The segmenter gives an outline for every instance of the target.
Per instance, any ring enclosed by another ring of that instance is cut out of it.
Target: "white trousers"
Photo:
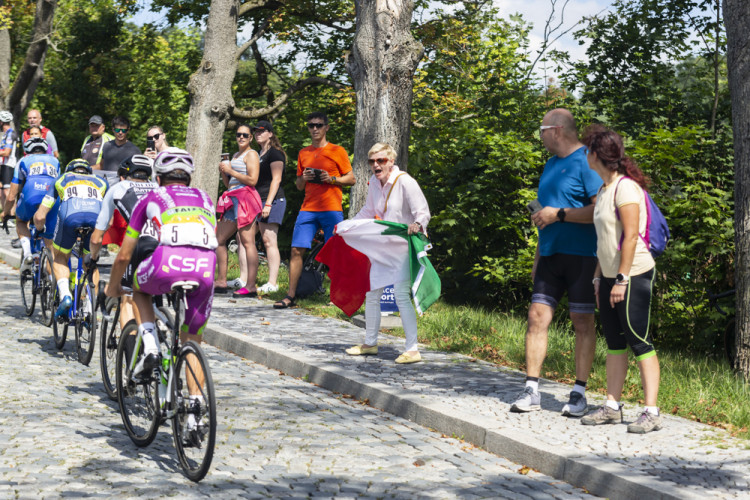
[[[406,339],[405,344],[405,351],[417,351],[417,322],[416,313],[411,301],[410,282],[407,280],[394,284],[394,290],[395,300],[398,307]],[[383,288],[367,291],[365,305],[366,328],[365,345],[377,345],[377,340],[381,319],[381,307],[380,302]]]

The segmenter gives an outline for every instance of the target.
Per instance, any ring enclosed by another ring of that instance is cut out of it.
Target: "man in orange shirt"
[[[311,242],[317,231],[322,228],[326,241],[332,236],[334,227],[343,220],[342,197],[342,186],[353,186],[356,181],[347,152],[340,146],[330,143],[325,139],[329,128],[327,115],[322,112],[313,112],[307,116],[307,125],[313,143],[299,152],[296,185],[299,190],[305,190],[305,198],[295,224],[289,270],[289,285],[287,297],[274,304],[274,308],[280,309],[287,308],[295,304],[297,285],[302,272],[304,254],[311,246]]]

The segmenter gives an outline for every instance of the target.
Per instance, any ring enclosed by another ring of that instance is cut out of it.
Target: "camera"
[[[152,139],[147,139],[146,148],[148,150],[156,151],[155,150],[155,141]]]

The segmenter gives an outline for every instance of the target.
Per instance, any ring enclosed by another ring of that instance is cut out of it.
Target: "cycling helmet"
[[[23,145],[24,150],[26,154],[32,154],[36,152],[42,153],[46,153],[48,149],[48,144],[46,140],[42,138],[38,137],[32,137],[25,141]]]
[[[88,174],[92,174],[93,170],[89,163],[84,159],[79,158],[71,161],[66,167],[65,172],[71,172],[80,169],[85,169]]]
[[[181,170],[191,176],[194,171],[194,164],[192,156],[186,151],[178,148],[171,147],[160,153],[156,158],[154,164],[154,169],[157,175],[162,175],[177,170]]]
[[[13,115],[8,111],[0,111],[0,122],[5,123],[9,123],[13,121]]]
[[[145,155],[137,154],[122,161],[118,170],[118,176],[127,177],[132,175],[137,172],[145,172],[147,177],[151,177],[153,161]]]

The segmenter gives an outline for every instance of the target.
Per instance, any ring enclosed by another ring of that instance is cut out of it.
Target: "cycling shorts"
[[[596,257],[572,255],[568,254],[555,254],[550,256],[541,256],[538,262],[533,286],[532,303],[540,303],[545,304],[555,309],[564,294],[567,290],[570,313],[595,314],[595,299],[592,281],[597,262]]]
[[[9,189],[13,178],[14,170],[14,166],[4,165],[0,165],[0,180],[3,189]]]
[[[122,286],[130,288],[133,286],[133,281],[137,267],[147,258],[153,253],[158,246],[158,240],[151,237],[142,236],[138,239],[129,263],[123,275],[121,282]]]
[[[601,278],[599,290],[599,302],[600,318],[608,348],[608,354],[625,354],[628,344],[639,361],[655,355],[653,340],[649,332],[650,312],[652,293],[652,288],[655,272],[653,268],[645,273],[630,277],[624,301],[615,304],[613,309],[610,304],[610,294],[615,282],[614,278]]]
[[[53,240],[54,247],[64,253],[69,253],[75,244],[77,238],[76,229],[83,227],[89,227],[94,228],[98,214],[93,212],[79,212],[73,213],[64,218],[58,214]],[[84,238],[84,251],[88,253],[91,232]]]
[[[216,253],[212,250],[188,246],[174,247],[161,245],[157,247],[153,253],[137,266],[133,283],[133,290],[151,295],[161,295],[170,292],[173,282],[189,280],[198,282],[198,287],[187,294],[187,308],[185,312],[185,318],[181,331],[190,334],[201,335],[210,315],[213,296],[214,274],[216,259]]]
[[[320,212],[300,211],[296,220],[293,235],[291,247],[311,249],[311,243],[315,235],[319,229],[323,229],[325,242],[333,235],[333,231],[336,225],[343,220],[343,212],[339,211],[326,211]]]

